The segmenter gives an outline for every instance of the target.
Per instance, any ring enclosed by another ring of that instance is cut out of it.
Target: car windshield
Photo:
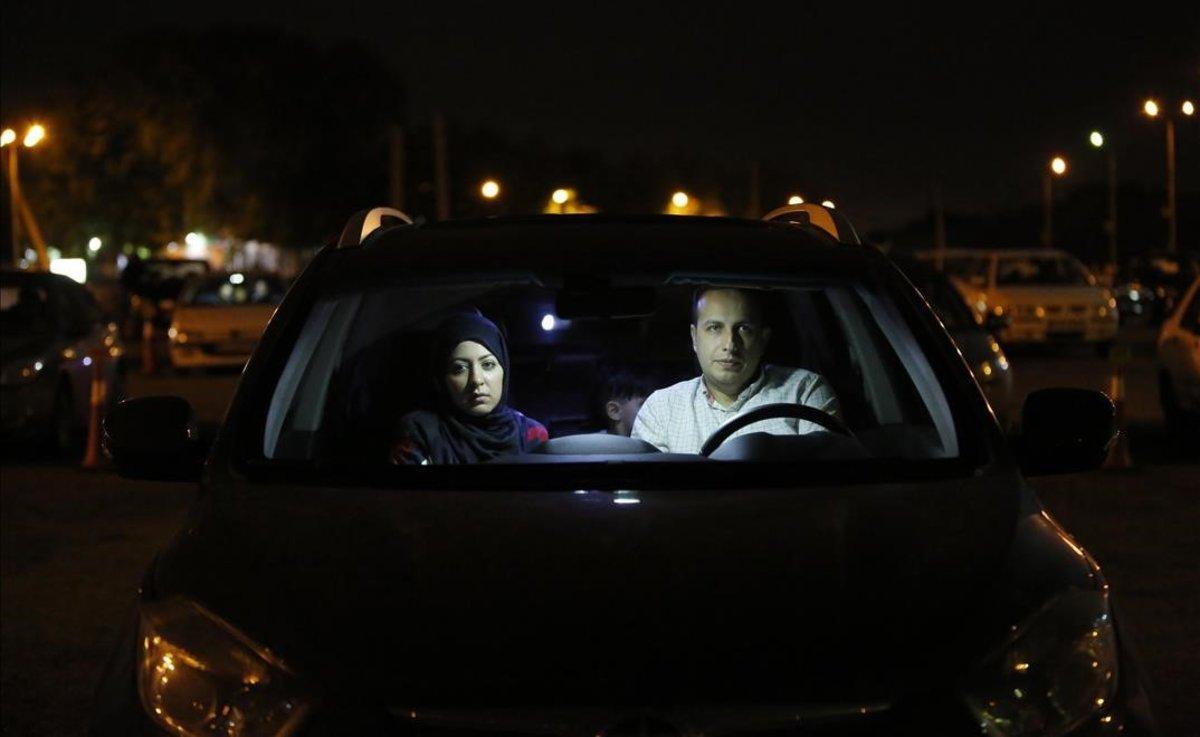
[[[52,326],[49,291],[46,287],[27,282],[6,281],[0,287],[0,325],[4,335],[26,335],[42,333],[50,330]]]
[[[1054,285],[1089,286],[1094,284],[1094,279],[1083,265],[1069,257],[1048,256],[1050,257],[1002,257],[997,266],[997,286]]]
[[[284,287],[278,279],[268,276],[255,276],[238,273],[231,274],[209,277],[193,282],[186,288],[181,296],[181,300],[185,305],[202,307],[206,306],[217,307],[263,305],[276,305],[283,299]]]
[[[985,256],[948,256],[943,259],[943,269],[945,273],[964,282],[977,286],[986,286],[987,282],[990,263],[990,258]]]
[[[729,274],[649,279],[639,276],[617,278],[602,288],[578,288],[546,275],[416,277],[379,286],[329,289],[314,301],[282,357],[265,414],[256,455],[267,461],[347,466],[456,464],[643,461],[708,462],[700,453],[703,442],[733,418],[755,409],[766,417],[735,432],[710,455],[715,460],[859,463],[873,459],[920,461],[960,458],[965,423],[957,422],[944,384],[946,363],[937,368],[914,335],[922,330],[883,287],[833,278],[766,284]],[[788,412],[801,403],[811,409]]]

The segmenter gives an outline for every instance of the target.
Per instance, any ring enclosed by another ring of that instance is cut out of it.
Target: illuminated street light
[[[0,133],[0,146],[6,146],[12,143],[16,140],[16,132],[10,128],[8,129],[4,129],[2,133]]]
[[[486,199],[494,199],[500,194],[500,186],[495,180],[487,180],[481,185],[480,190],[482,196]]]
[[[680,209],[686,208],[690,200],[689,196],[684,191],[677,191],[672,196],[671,201],[673,206]]]
[[[1117,261],[1117,186],[1116,157],[1112,147],[1106,150],[1108,190],[1108,210],[1106,219],[1103,224],[1103,228],[1108,237],[1109,265],[1115,269]],[[1097,149],[1103,149],[1106,141],[1100,131],[1092,131],[1089,137],[1090,144]]]
[[[826,199],[821,202],[821,205],[829,209],[835,209],[836,207],[834,202],[830,200]]]
[[[1055,156],[1050,163],[1050,170],[1056,175],[1061,176],[1065,174],[1067,170],[1067,163],[1065,159]]]
[[[561,188],[554,190],[551,198],[554,203],[560,205],[564,205],[568,200],[570,196],[568,190]]]
[[[98,237],[92,237],[87,244],[87,248],[90,253],[94,254],[98,252],[102,247],[102,240]]]
[[[1175,116],[1169,113],[1169,106],[1164,112],[1166,147],[1166,201],[1163,212],[1168,224],[1167,241],[1167,251],[1172,254],[1176,252],[1178,237],[1178,219],[1176,189],[1176,153]],[[1158,103],[1152,99],[1147,99],[1143,106],[1143,110],[1150,118],[1158,118],[1160,111]],[[1179,108],[1184,117],[1191,117],[1195,111],[1194,103],[1190,100],[1183,100]]]
[[[792,195],[788,200],[788,205],[797,205],[804,204],[804,199],[799,195]]]
[[[35,124],[31,126],[23,140],[24,147],[31,147],[35,146],[45,138],[46,133],[44,127],[39,124]]]

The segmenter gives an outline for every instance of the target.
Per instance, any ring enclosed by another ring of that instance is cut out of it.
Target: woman
[[[509,359],[506,343],[497,326],[477,312],[453,315],[442,323],[435,332],[431,363],[438,409],[434,411],[419,410],[406,414],[398,424],[391,455],[392,462],[398,464],[455,464],[484,462],[499,456],[525,452],[549,437],[545,427],[506,405]]]

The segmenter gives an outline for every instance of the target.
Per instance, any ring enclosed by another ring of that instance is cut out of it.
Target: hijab
[[[435,331],[429,363],[429,372],[437,399],[436,412],[420,411],[408,414],[401,421],[400,433],[410,438],[425,451],[431,464],[480,463],[502,455],[524,452],[531,443],[526,439],[529,420],[506,405],[510,374],[510,363],[506,341],[497,326],[477,312],[455,314],[441,323]],[[489,414],[479,417],[463,412],[451,398],[445,380],[448,362],[455,348],[464,341],[475,342],[485,347],[497,360],[505,372],[501,399]]]

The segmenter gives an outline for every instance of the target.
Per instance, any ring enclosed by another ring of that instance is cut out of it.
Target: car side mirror
[[[155,396],[123,400],[104,419],[102,442],[105,450],[122,476],[139,479],[184,481],[199,480],[204,454],[199,438],[194,411],[185,399],[174,396]]]
[[[1052,388],[1032,392],[1025,400],[1022,412],[1022,430],[1017,442],[1022,471],[1027,475],[1046,475],[1094,470],[1102,464],[1116,435],[1116,411],[1112,400],[1099,391],[1071,388]]]

